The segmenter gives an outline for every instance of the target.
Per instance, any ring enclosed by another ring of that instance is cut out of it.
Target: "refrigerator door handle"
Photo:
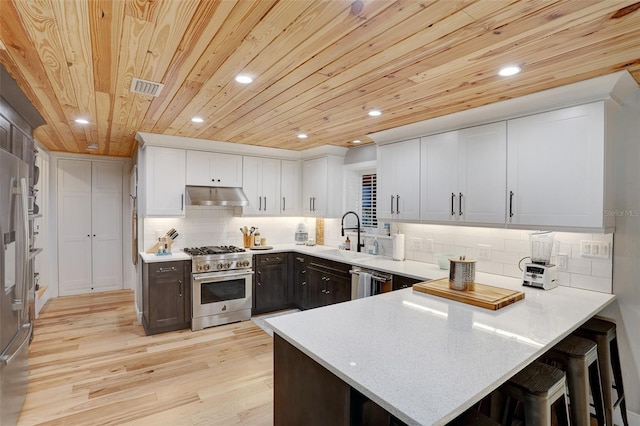
[[[29,281],[28,272],[29,247],[28,244],[29,239],[28,214],[28,202],[27,181],[25,178],[21,178],[20,185],[20,189],[15,191],[15,194],[20,195],[22,201],[23,241],[24,256],[23,267],[23,276],[21,281],[16,281],[20,283],[20,287],[16,286],[16,287],[12,301],[12,309],[15,311],[24,310],[24,303],[27,299],[28,279]]]
[[[28,331],[22,342],[20,343],[18,347],[13,353],[9,354],[4,353],[0,355],[0,364],[5,365],[9,365],[14,359],[17,355],[21,353],[25,345],[29,344],[31,336],[32,330],[32,323],[25,323],[22,328],[28,328]]]

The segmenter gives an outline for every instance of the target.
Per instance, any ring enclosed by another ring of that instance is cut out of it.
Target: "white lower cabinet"
[[[75,294],[123,289],[122,242],[122,163],[94,161],[59,159],[58,164],[58,248],[59,292],[60,296]]]
[[[377,153],[377,178],[378,182],[377,211],[378,219],[400,219],[415,220],[419,219],[420,199],[420,139],[411,140],[380,146]]]
[[[505,121],[443,133],[421,138],[420,219],[428,221],[503,224],[505,219],[506,155],[506,124]]]
[[[612,113],[613,104],[603,101],[584,105],[547,112],[508,121],[507,201],[507,225],[601,228],[613,226],[612,218],[605,216],[606,201],[608,196],[607,188],[612,185],[613,175],[606,175],[606,170],[613,170],[609,164],[613,158],[612,145],[606,141],[612,139],[613,125],[608,126],[607,116]]]
[[[265,158],[244,156],[243,161],[243,189],[249,200],[250,205],[243,207],[243,215],[267,215],[272,216],[280,214],[281,202],[280,197],[281,175],[281,160]]]

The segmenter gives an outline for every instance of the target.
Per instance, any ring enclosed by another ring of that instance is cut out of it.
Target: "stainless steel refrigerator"
[[[16,424],[25,399],[28,380],[28,348],[32,332],[29,311],[29,292],[31,288],[29,253],[29,165],[10,153],[0,150],[0,236],[2,245],[0,252],[0,334],[0,424],[4,426]]]

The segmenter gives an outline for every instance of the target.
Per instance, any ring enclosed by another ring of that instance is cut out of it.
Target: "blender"
[[[554,238],[554,233],[549,231],[543,232],[533,232],[530,236],[531,263],[526,263],[524,268],[523,285],[542,289],[546,290],[554,288],[558,285],[558,277],[556,265],[550,264]]]

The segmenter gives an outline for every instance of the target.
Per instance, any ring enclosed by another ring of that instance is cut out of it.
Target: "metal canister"
[[[467,260],[463,255],[458,258],[449,258],[450,265],[449,286],[451,289],[464,291],[475,290],[475,270],[476,260]]]

